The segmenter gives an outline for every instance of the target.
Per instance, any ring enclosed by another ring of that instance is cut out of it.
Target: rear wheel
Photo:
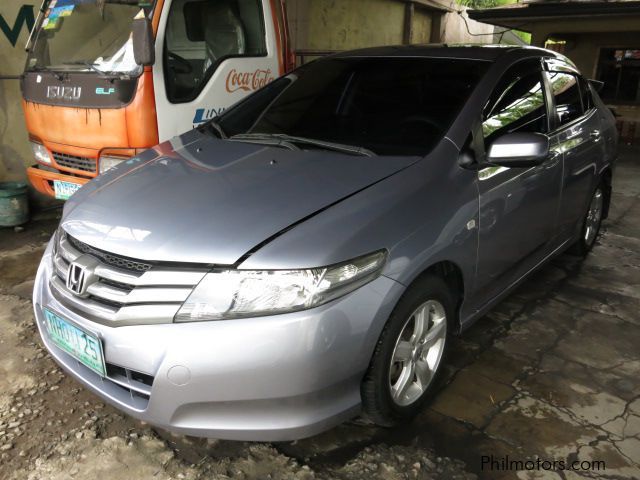
[[[417,282],[408,290],[399,302],[383,330],[361,389],[364,411],[367,417],[377,424],[384,426],[391,426],[401,421],[412,417],[419,412],[422,405],[431,395],[437,382],[446,348],[450,322],[453,317],[454,302],[453,297],[446,283],[436,276],[427,276]]]
[[[592,198],[586,215],[584,219],[580,237],[576,243],[572,245],[569,252],[581,256],[586,256],[594,246],[601,227],[605,203],[605,195],[602,187],[598,186],[595,191]]]

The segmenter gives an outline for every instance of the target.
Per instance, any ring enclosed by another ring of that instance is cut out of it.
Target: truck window
[[[173,103],[182,103],[194,100],[204,87],[214,72],[225,59],[237,57],[258,57],[266,55],[265,30],[261,0],[175,0],[171,5],[166,28],[164,54],[164,73],[168,99]]]
[[[130,75],[138,75],[143,71],[134,61],[131,26],[134,18],[141,15],[148,16],[155,2],[146,2],[147,6],[142,8],[131,2],[107,3],[101,0],[68,0],[64,2],[50,3],[43,16],[42,24],[34,32],[34,43],[28,54],[26,69],[31,70],[47,69],[62,72],[91,72],[120,73]]]

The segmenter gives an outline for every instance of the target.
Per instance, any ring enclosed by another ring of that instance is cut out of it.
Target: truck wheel
[[[418,281],[407,290],[392,313],[381,335],[361,387],[361,393],[364,413],[372,421],[381,426],[392,426],[417,414],[421,407],[434,391],[447,344],[447,337],[454,314],[454,305],[453,296],[445,282],[436,276],[426,276]]]
[[[587,212],[583,221],[580,237],[569,249],[568,252],[578,256],[586,256],[591,250],[595,244],[597,238],[601,227],[605,202],[605,195],[602,186],[598,186],[594,193]]]

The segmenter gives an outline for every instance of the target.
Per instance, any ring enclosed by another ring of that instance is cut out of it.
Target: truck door
[[[247,95],[277,78],[283,69],[280,36],[286,26],[282,25],[282,18],[272,9],[270,0],[165,0],[156,38],[156,61],[153,71],[159,135],[159,140],[163,141],[197,126],[218,114]]]

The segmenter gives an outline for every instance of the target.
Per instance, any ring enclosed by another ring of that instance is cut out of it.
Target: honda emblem
[[[95,273],[95,269],[99,264],[98,260],[91,256],[87,255],[82,255],[75,259],[69,266],[66,278],[66,286],[69,291],[78,296],[86,296],[88,288],[99,280]]]
[[[85,288],[85,276],[86,278],[85,268],[77,263],[72,263],[69,268],[66,281],[66,285],[69,290],[78,295],[83,295]]]

